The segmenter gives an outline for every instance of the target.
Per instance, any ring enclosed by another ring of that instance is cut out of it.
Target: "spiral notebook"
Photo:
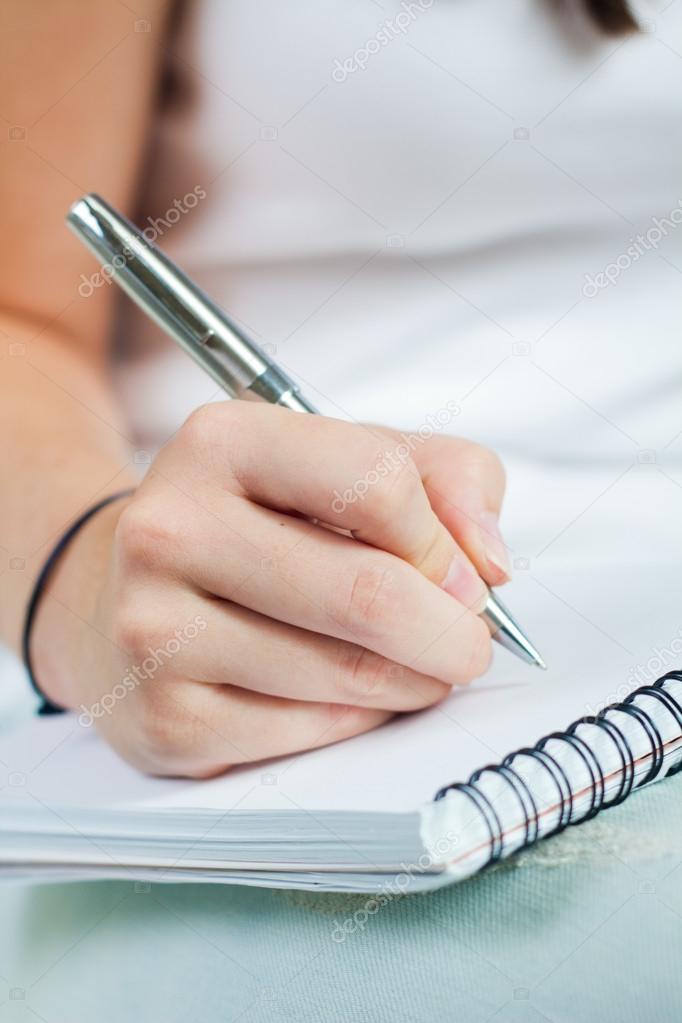
[[[220,778],[202,782],[147,778],[128,766],[73,715],[36,719],[0,739],[0,878],[41,882],[123,877],[139,883],[185,881],[389,893],[433,888],[468,876],[571,825],[581,824],[682,768],[682,671],[677,670],[682,654],[679,575],[671,565],[619,566],[560,562],[514,582],[514,610],[541,641],[550,671],[535,673],[501,650],[488,677],[427,711],[398,718],[377,731],[325,749],[233,770]]]

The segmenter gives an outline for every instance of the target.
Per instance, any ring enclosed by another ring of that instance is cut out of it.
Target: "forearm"
[[[0,539],[4,562],[0,568],[0,638],[17,650],[30,590],[44,561],[60,535],[83,510],[106,495],[135,484],[131,460],[131,440],[103,368],[81,356],[70,340],[56,333],[0,315],[0,328],[5,336],[0,381],[0,463],[4,482],[0,504]]]

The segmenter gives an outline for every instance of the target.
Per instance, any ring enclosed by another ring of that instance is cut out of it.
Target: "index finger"
[[[406,560],[432,581],[443,586],[469,608],[482,608],[486,595],[485,587],[468,558],[433,511],[419,472],[408,453],[401,457],[384,433],[358,425],[320,416],[304,415],[279,407],[239,401],[210,404],[193,413],[177,441],[191,443],[194,463],[204,450],[217,478],[230,479],[230,489],[249,499],[276,510],[304,515],[350,532],[355,538]]]

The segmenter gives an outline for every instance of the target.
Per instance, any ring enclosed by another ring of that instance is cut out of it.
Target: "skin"
[[[237,764],[332,743],[376,727],[396,713],[426,708],[487,670],[491,637],[478,615],[485,597],[482,579],[495,586],[508,578],[505,550],[495,526],[504,492],[504,473],[495,454],[469,441],[438,435],[415,445],[410,458],[396,457],[402,438],[389,429],[301,415],[283,409],[236,401],[200,407],[165,445],[132,497],[118,500],[92,517],[63,555],[39,606],[31,645],[36,675],[51,700],[89,716],[111,745],[133,764],[151,773],[207,777]],[[77,294],[81,273],[92,273],[92,262],[63,226],[64,211],[85,191],[94,189],[131,214],[158,81],[168,13],[165,3],[151,0],[136,10],[153,31],[134,34],[130,10],[112,2],[9,0],[3,6],[0,48],[1,88],[12,124],[29,126],[25,139],[5,142],[0,168],[2,235],[0,286],[0,465],[7,480],[0,508],[0,542],[7,555],[0,571],[0,620],[3,640],[17,649],[25,607],[35,576],[57,539],[76,515],[106,495],[136,484],[132,438],[108,376],[106,355],[116,289],[105,286],[87,299]],[[361,499],[344,504],[333,498],[378,475]],[[380,462],[389,470],[371,475]]]

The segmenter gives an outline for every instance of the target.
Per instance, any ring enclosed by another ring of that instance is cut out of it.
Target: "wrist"
[[[96,510],[67,541],[52,567],[40,591],[34,617],[30,627],[29,642],[31,666],[37,684],[48,700],[60,707],[72,708],[78,704],[82,680],[89,659],[84,656],[96,637],[103,640],[97,624],[98,599],[109,568],[114,534],[119,517],[131,499],[131,495],[122,495]]]

